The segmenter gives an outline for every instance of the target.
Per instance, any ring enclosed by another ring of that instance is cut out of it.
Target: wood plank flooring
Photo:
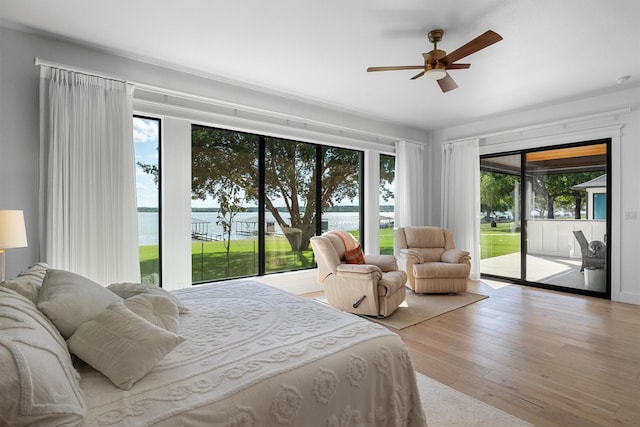
[[[469,290],[491,296],[489,298],[399,331],[391,329],[402,337],[410,352],[416,370],[442,383],[538,426],[640,426],[640,306],[612,302],[607,300],[514,285],[506,286],[496,289],[484,283],[469,281]]]

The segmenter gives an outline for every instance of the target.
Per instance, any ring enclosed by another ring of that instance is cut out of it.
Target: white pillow
[[[178,308],[172,300],[164,296],[142,293],[127,299],[123,301],[124,305],[136,314],[153,324],[174,333],[178,333],[179,315]]]
[[[0,397],[0,426],[20,426],[79,425],[86,412],[84,395],[79,383],[80,376],[74,368],[64,340],[48,319],[27,299],[11,290],[0,287]]]
[[[106,376],[118,387],[128,391],[136,382],[144,376],[167,354],[184,341],[184,338],[152,324],[127,308],[122,301],[110,305],[94,319],[81,325],[68,341],[70,351]]]
[[[122,300],[122,298],[89,279],[77,274],[63,270],[49,269],[46,275],[39,293],[38,307],[54,324],[66,340],[70,337],[80,325],[93,318],[104,310],[109,304]]]
[[[5,287],[13,290],[19,293],[29,299],[35,304],[37,304],[39,291],[48,268],[47,264],[43,263],[38,263],[29,267],[26,271],[22,272],[14,279],[7,280],[0,283],[0,287]]]
[[[165,296],[171,299],[177,306],[181,315],[189,312],[189,309],[185,306],[182,303],[176,296],[161,288],[138,283],[129,283],[125,282],[123,283],[115,283],[108,286],[107,288],[121,297],[127,299],[133,296],[143,293],[147,293]]]

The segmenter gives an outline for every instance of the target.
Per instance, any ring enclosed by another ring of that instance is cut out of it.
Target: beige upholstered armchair
[[[312,237],[311,242],[318,268],[318,281],[323,284],[325,294],[330,305],[341,310],[357,314],[385,317],[391,314],[404,300],[406,292],[405,285],[407,279],[404,272],[398,270],[395,255],[364,255],[363,263],[347,263],[348,257],[352,262],[356,262],[346,255],[349,251],[345,245],[345,237],[336,233],[328,232],[320,236]]]
[[[400,227],[394,230],[394,250],[398,258],[399,268],[407,273],[408,279],[407,285],[416,293],[457,293],[466,291],[468,278],[470,271],[470,259],[469,252],[456,249],[452,233],[448,230],[437,227],[425,226],[414,226],[412,227]]]

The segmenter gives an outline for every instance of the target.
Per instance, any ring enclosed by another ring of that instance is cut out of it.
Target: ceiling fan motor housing
[[[444,33],[445,32],[441,29],[437,29],[430,31],[428,34],[428,38],[431,43],[437,43],[441,41]]]

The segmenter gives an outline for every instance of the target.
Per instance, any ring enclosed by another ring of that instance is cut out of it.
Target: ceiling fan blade
[[[452,90],[457,88],[458,86],[448,73],[447,74],[444,78],[437,80],[438,83],[443,93],[445,93]]]
[[[489,29],[488,31],[477,37],[466,44],[455,50],[442,59],[442,62],[449,64],[453,63],[463,58],[489,46],[503,39],[500,35]]]
[[[425,71],[423,71],[419,73],[411,78],[410,80],[413,80],[418,78],[424,75],[425,73]]]
[[[465,63],[458,63],[456,64],[450,64],[446,66],[447,71],[448,70],[453,69],[469,69],[471,64]]]
[[[420,69],[424,69],[424,65],[420,65],[416,66],[391,66],[375,67],[371,67],[367,68],[367,72],[380,71],[386,71],[403,70]]]

